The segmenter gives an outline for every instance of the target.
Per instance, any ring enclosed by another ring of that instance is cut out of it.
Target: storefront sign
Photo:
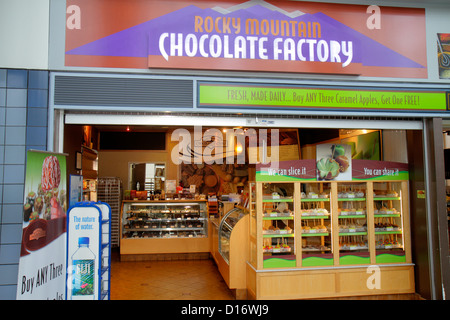
[[[425,9],[317,3],[312,2],[270,1],[191,1],[131,0],[126,2],[126,9],[123,3],[106,0],[89,1],[83,0],[68,0],[66,14],[66,42],[65,65],[83,67],[208,69],[213,70],[229,70],[337,74],[343,74],[384,77],[427,78],[425,26]],[[127,14],[119,14],[126,10]]]
[[[351,167],[346,167],[352,172],[346,173],[339,172],[340,163],[335,160],[327,161],[328,165],[320,162],[327,159],[327,158],[321,157],[319,161],[313,159],[290,161],[283,161],[276,164],[256,164],[256,181],[325,181],[360,181],[379,180],[388,181],[409,180],[408,164],[396,162],[369,160],[350,159]],[[336,169],[330,164],[336,163]]]
[[[447,92],[423,91],[397,91],[363,90],[308,88],[296,86],[256,85],[248,85],[201,82],[198,88],[199,107],[258,107],[276,108],[280,107],[287,108],[328,108],[339,109],[380,110],[437,111],[445,111],[447,107]]]
[[[65,295],[66,245],[66,160],[65,155],[36,151],[27,151],[27,158],[24,203],[22,212],[23,222],[22,243],[19,264],[16,300],[63,300]]]
[[[408,163],[403,163],[386,161],[364,160],[359,160],[353,159],[352,163],[353,165],[353,180],[359,181],[370,180],[409,180]]]
[[[302,160],[280,161],[279,163],[265,164],[256,164],[256,181],[299,181],[297,180],[306,181],[314,181],[317,179],[316,172],[316,161],[313,159],[308,159],[306,160]]]

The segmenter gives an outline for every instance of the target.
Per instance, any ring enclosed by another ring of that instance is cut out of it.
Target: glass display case
[[[341,265],[358,264],[369,264],[370,260],[367,221],[367,216],[366,183],[340,183],[338,186],[338,195],[339,245],[339,257]]]
[[[407,192],[408,194],[408,181],[380,181],[322,181],[300,182],[271,182],[263,181],[254,183],[256,198],[250,206],[250,263],[257,269],[276,268],[361,265],[410,262],[409,221]]]
[[[331,183],[306,183],[302,184],[301,201],[301,208],[300,212],[301,216],[302,257],[302,266],[318,266],[333,265],[333,250],[331,214],[332,211],[330,202],[331,194]]]
[[[122,212],[122,239],[162,238],[202,238],[208,236],[208,229],[207,206],[206,201],[124,201]]]
[[[231,234],[236,225],[244,216],[249,214],[243,210],[239,208],[234,208],[224,215],[220,223],[219,228],[219,252],[226,262],[229,263],[230,261],[230,248]]]
[[[246,270],[248,295],[257,299],[298,299],[316,297],[338,297],[354,295],[390,294],[394,292],[414,293],[414,266],[412,258],[410,226],[408,173],[404,164],[378,161],[353,161],[353,177],[336,178],[317,177],[317,162],[311,159],[282,163],[276,171],[263,166],[257,167],[256,181],[250,185],[251,199],[249,221],[249,262]],[[382,266],[385,279],[390,278],[374,291],[367,271],[374,266]],[[304,172],[304,176],[297,173]]]
[[[296,265],[295,234],[294,184],[290,183],[268,183],[263,186],[262,213],[262,235],[263,263],[266,268],[276,267],[280,264],[287,267]]]
[[[375,237],[376,263],[391,262],[405,262],[404,234],[402,196],[402,182],[374,182],[373,190],[374,224]]]

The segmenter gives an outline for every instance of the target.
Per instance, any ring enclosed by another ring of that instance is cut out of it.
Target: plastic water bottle
[[[72,256],[71,258],[72,262],[72,287],[71,292],[72,300],[93,300],[95,297],[95,287],[96,281],[95,262],[96,256],[89,248],[89,237],[80,237],[78,240],[78,248]]]

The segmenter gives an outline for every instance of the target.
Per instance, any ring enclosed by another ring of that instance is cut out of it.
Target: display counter
[[[223,219],[211,219],[210,225],[211,233],[211,254],[217,265],[218,269],[227,285],[233,292],[238,300],[247,298],[246,279],[246,265],[248,258],[248,212],[242,208],[234,208],[224,214]]]
[[[220,220],[219,218],[211,217],[210,216],[209,223],[209,228],[210,248],[210,253],[216,264],[218,265],[218,257],[220,256],[219,251],[219,239],[218,239]]]
[[[408,182],[391,180],[387,181],[377,180],[364,182],[346,181],[326,181],[296,182],[287,181],[259,182],[252,183],[256,193],[250,200],[249,244],[250,250],[249,261],[247,265],[247,286],[249,298],[262,299],[334,298],[339,297],[414,293],[414,267],[411,256],[408,189]]]
[[[210,243],[208,237],[208,229],[207,202],[204,200],[182,200],[140,201],[124,200],[122,206],[121,214],[120,245],[121,260],[126,260],[139,255],[170,254],[189,254],[204,253],[208,255],[210,250]]]

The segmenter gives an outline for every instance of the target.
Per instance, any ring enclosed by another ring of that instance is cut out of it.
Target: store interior
[[[90,126],[71,124],[66,124],[64,128],[64,153],[68,154],[67,161],[67,175],[82,175],[84,180],[83,201],[101,201],[100,186],[102,179],[114,178],[120,181],[120,193],[117,197],[119,203],[128,199],[157,200],[168,199],[167,187],[182,187],[184,199],[205,199],[210,203],[208,217],[219,219],[231,209],[219,204],[215,211],[214,203],[238,198],[237,203],[245,210],[248,205],[249,182],[255,181],[254,149],[249,138],[241,140],[235,136],[233,163],[225,162],[226,156],[222,155],[222,163],[197,163],[193,160],[196,150],[201,150],[205,157],[205,150],[212,147],[212,155],[223,150],[229,154],[229,150],[217,148],[213,136],[221,132],[224,142],[227,138],[226,130],[241,134],[253,129],[258,135],[267,134],[270,144],[271,130],[262,132],[259,128],[202,128],[201,135],[200,149],[189,149],[191,158],[189,162],[177,164],[172,160],[178,155],[186,156],[186,149],[179,149],[182,140],[176,137],[178,127],[162,126],[142,126],[94,125]],[[322,144],[351,144],[352,158],[408,163],[412,157],[411,146],[420,131],[396,129],[370,130],[354,129],[303,128],[270,128],[277,131],[279,148],[280,161],[293,160],[316,159],[316,146]],[[120,234],[120,228],[114,228],[113,222],[112,235],[113,252],[120,252]],[[412,250],[413,262],[420,254],[421,246],[415,243],[419,235],[412,233]],[[201,259],[212,260],[210,252],[204,254],[182,255],[177,259]],[[420,205],[411,200],[411,229],[416,228],[421,219],[415,218],[413,206]],[[195,138],[195,127],[186,127],[184,132],[189,132]],[[409,168],[410,173],[414,173],[414,165],[418,165],[416,160]],[[158,254],[156,260],[164,260],[164,254]],[[177,260],[176,255],[170,252],[170,260]],[[244,153],[244,158],[239,158],[240,153]],[[123,207],[120,203],[119,215]],[[420,286],[420,281],[416,281],[416,286]],[[118,264],[122,259],[119,253]],[[245,141],[243,146],[238,143]],[[141,255],[138,259],[145,260]]]
[[[184,164],[178,165],[171,160],[173,148],[179,144],[179,140],[172,141],[171,137],[176,128],[166,127],[128,126],[99,126],[65,125],[64,132],[64,152],[68,154],[68,174],[82,174],[84,178],[117,177],[121,179],[124,190],[136,189],[136,183],[133,179],[131,169],[144,165],[154,166],[155,171],[164,172],[164,180],[182,181],[184,185],[189,186],[188,176],[199,176]],[[278,129],[282,154],[279,160],[316,159],[315,148],[318,144],[337,143],[352,143],[352,157],[356,159],[367,159],[402,162],[407,163],[406,130],[365,130],[314,128],[310,129],[284,128]],[[219,174],[219,178],[216,184],[212,181],[202,181],[200,188],[197,192],[205,194],[213,192],[218,195],[237,192],[237,185],[254,180],[254,163],[249,163],[248,137],[246,143],[246,150],[239,149],[245,154],[246,162],[237,169],[237,176],[227,174],[223,176],[221,165],[212,164],[214,172]],[[77,156],[81,153],[87,157],[90,152],[96,157],[94,162],[83,159],[81,169],[76,166]],[[246,130],[251,128],[220,128],[226,138],[226,130]],[[203,141],[203,147],[207,146],[212,141]],[[193,133],[193,127],[184,128]],[[220,172],[214,166],[220,166]],[[267,134],[270,140],[270,130]],[[239,175],[244,178],[238,180]],[[204,133],[208,128],[203,128]]]

